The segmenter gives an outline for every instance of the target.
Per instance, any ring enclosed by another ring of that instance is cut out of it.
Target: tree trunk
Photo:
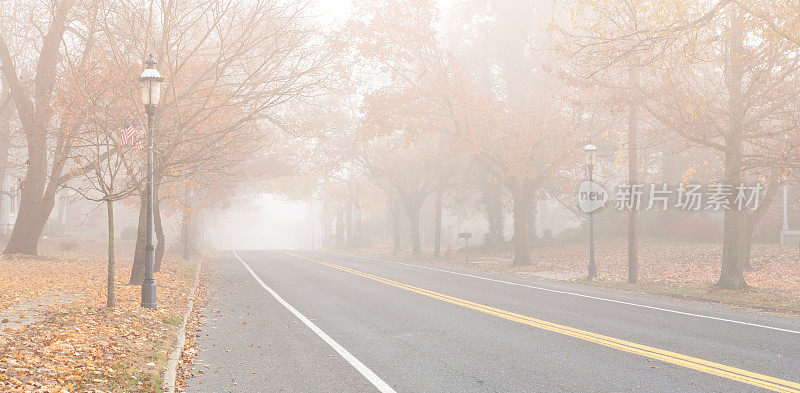
[[[47,159],[45,142],[36,136],[26,136],[29,152],[25,179],[21,187],[21,196],[18,213],[16,218],[15,225],[5,250],[3,254],[12,254],[19,253],[31,255],[37,255],[38,242],[50,213],[54,205],[52,201],[44,199],[46,184]]]
[[[439,258],[441,254],[441,243],[442,221],[442,201],[443,187],[441,177],[441,173],[436,175],[440,178],[436,181],[438,182],[436,192],[435,210],[434,247],[434,258]]]
[[[134,256],[134,261],[131,272],[130,285],[138,285],[142,283],[144,276],[146,249],[146,205],[147,201],[145,193],[143,191],[140,195],[140,207],[136,246]],[[165,238],[160,215],[160,203],[158,197],[158,187],[155,187],[154,193],[155,193],[153,210],[154,218],[154,228],[157,242],[155,251],[154,266],[154,272],[159,271],[163,257],[165,248]]]
[[[741,214],[736,208],[731,208],[724,211],[723,238],[723,249],[721,274],[716,286],[725,289],[743,289],[747,288],[743,273],[744,269],[743,260],[740,256],[741,224],[740,219]],[[741,154],[734,149],[730,149],[726,155],[725,172],[724,180],[726,184],[740,184]]]
[[[108,226],[108,263],[107,286],[107,307],[111,308],[115,307],[115,248],[114,239],[115,235],[114,224],[114,218],[113,201],[109,198],[106,202],[107,206]]]
[[[5,179],[5,175],[8,165],[8,159],[10,142],[11,126],[11,122],[13,115],[13,104],[11,100],[11,93],[7,88],[6,83],[3,83],[2,94],[0,94],[0,184],[1,186]]]
[[[444,187],[443,173],[445,162],[445,142],[444,135],[440,133],[438,136],[438,160],[436,170],[436,186],[435,205],[436,213],[435,211],[434,246],[434,258],[439,258],[441,254],[442,213],[442,202]]]
[[[182,258],[187,261],[190,257],[190,226],[189,201],[190,197],[189,186],[187,183],[184,187],[184,208],[182,214],[181,240],[182,244]]]
[[[399,209],[398,211],[399,198],[395,195],[392,200],[393,200],[392,210],[393,224],[393,254],[397,254],[400,248],[399,219]]]
[[[528,210],[530,207],[530,198],[523,192],[520,191],[516,192],[512,192],[513,201],[514,231],[514,259],[513,264],[517,266],[531,265],[530,251],[527,220],[528,216]]]
[[[50,201],[45,201],[40,197],[32,196],[37,191],[33,190],[27,192],[23,188],[19,209],[11,236],[3,254],[14,254],[18,253],[30,255],[38,255],[38,243],[54,204]]]
[[[129,285],[140,285],[144,277],[144,269],[146,246],[146,222],[147,216],[145,207],[146,205],[146,197],[143,191],[140,195],[140,208],[137,229],[137,238],[135,247],[133,264],[129,281]]]
[[[335,233],[335,241],[334,248],[343,248],[345,244],[345,222],[344,215],[343,211],[344,207],[340,206],[337,209],[337,213]]]
[[[773,171],[769,185],[763,198],[760,202],[757,210],[753,211],[740,213],[742,222],[740,246],[740,252],[739,257],[742,259],[741,264],[747,272],[755,269],[751,263],[751,255],[753,235],[755,228],[770,208],[774,201],[781,183],[776,180],[779,175],[777,171]]]
[[[165,238],[160,211],[160,201],[158,198],[158,187],[155,188],[154,209],[154,225],[157,244],[156,244],[154,262],[154,272],[159,272],[161,267],[165,249]]]
[[[743,131],[742,120],[744,116],[742,109],[742,92],[744,68],[741,57],[743,34],[737,7],[733,6],[730,13],[731,25],[728,36],[728,62],[726,69],[728,77],[727,86],[729,92],[728,103],[728,122],[727,126],[724,182],[729,185],[735,186],[741,183],[742,151],[742,143]],[[739,290],[747,288],[744,276],[744,260],[740,257],[740,238],[741,224],[740,219],[741,213],[735,208],[724,210],[722,267],[719,280],[716,285],[718,288]]]
[[[351,238],[352,242],[352,246],[357,248],[362,247],[364,243],[361,224],[361,211],[360,202],[357,196],[353,203],[352,216],[352,221],[353,235]]]
[[[501,244],[505,241],[504,234],[503,199],[503,189],[500,184],[490,183],[482,189],[482,201],[484,205],[488,222],[489,230],[484,240],[486,246],[496,246]]]
[[[325,205],[323,205],[324,212],[323,219],[323,247],[327,249],[331,247],[330,241],[333,233],[332,228],[333,230],[333,218],[329,211]]]
[[[189,250],[190,254],[195,256],[200,255],[205,246],[202,231],[202,212],[198,211],[190,216],[189,223],[189,228],[188,232],[189,236]]]
[[[345,247],[348,248],[352,247],[353,237],[353,224],[352,220],[353,212],[352,203],[349,198],[345,206],[344,218],[345,222]]]
[[[629,172],[629,184],[632,186],[639,182],[638,173],[639,166],[638,153],[638,109],[637,104],[634,99],[629,105],[629,121],[628,138],[629,146],[628,150],[629,160],[628,166]],[[638,272],[639,268],[638,257],[639,225],[639,214],[634,208],[629,212],[628,233],[628,283],[638,283]],[[637,70],[635,64],[630,64],[629,75],[631,87],[635,89],[638,84],[637,77]]]
[[[28,85],[21,82],[4,36],[0,33],[0,69],[5,81],[10,87],[19,121],[26,139],[28,157],[26,175],[20,205],[14,229],[3,254],[19,253],[37,255],[38,241],[54,204],[48,198],[55,194],[56,188],[48,184],[49,173],[60,176],[65,154],[57,149],[65,147],[65,135],[59,135],[56,152],[52,160],[47,160],[50,149],[48,134],[53,113],[52,103],[62,40],[69,12],[75,1],[66,1],[55,7],[52,22],[43,37],[36,66],[33,95]],[[47,165],[52,161],[52,169]]]
[[[743,273],[745,267],[741,264],[743,260],[739,258],[740,224],[739,219],[740,213],[734,209],[725,210],[724,218],[723,233],[723,246],[722,267],[719,280],[715,286],[725,289],[743,289],[747,288]]]
[[[536,225],[537,227],[537,206],[538,202],[535,198],[531,198],[530,200],[527,223],[529,241],[533,242],[538,239]]]
[[[410,201],[404,201],[403,205],[404,205],[409,225],[410,238],[412,245],[412,255],[418,256],[422,254],[421,250],[420,231],[419,217],[422,203],[413,203]]]
[[[8,164],[9,149],[10,145],[11,122],[13,114],[13,104],[11,101],[11,94],[7,87],[7,83],[3,82],[2,94],[0,94],[0,113],[0,214],[4,214],[0,222],[1,225],[0,232],[6,234],[7,224],[6,220],[8,216],[4,213],[8,210],[4,207],[5,199],[2,194],[5,190],[5,181]]]
[[[745,271],[752,271],[754,269],[751,263],[752,239],[755,226],[755,219],[752,214],[740,213],[741,228],[739,246],[739,256],[742,260],[740,264]]]

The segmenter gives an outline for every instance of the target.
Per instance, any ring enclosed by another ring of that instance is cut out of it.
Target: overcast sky
[[[345,22],[349,16],[353,7],[352,0],[315,0],[315,13],[322,19],[324,24],[329,25],[339,24]]]
[[[350,15],[353,7],[353,0],[315,0],[313,4],[315,10],[315,14],[318,14],[323,21],[324,24],[331,25],[339,24],[345,22]],[[447,12],[452,5],[459,0],[435,0],[443,14]]]

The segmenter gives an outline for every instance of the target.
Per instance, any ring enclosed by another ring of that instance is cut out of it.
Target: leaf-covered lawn
[[[6,324],[0,324],[0,392],[37,391],[43,392],[120,391],[143,392],[160,391],[163,368],[187,304],[187,296],[193,281],[194,265],[167,255],[161,270],[156,276],[159,310],[153,311],[140,308],[140,286],[127,286],[130,267],[130,250],[123,250],[117,262],[117,307],[112,310],[106,308],[106,262],[103,248],[96,248],[92,253],[82,250],[46,250],[46,256],[38,258],[15,256],[0,260],[0,311],[11,317]],[[69,301],[53,304],[33,322],[25,326],[5,328],[23,312],[13,306],[30,301],[43,302],[69,294]]]

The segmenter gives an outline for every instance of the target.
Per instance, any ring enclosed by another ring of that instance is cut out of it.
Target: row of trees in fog
[[[3,88],[0,156],[2,180],[8,172],[19,178],[19,184],[5,184],[3,188],[20,190],[21,198],[16,223],[4,253],[36,254],[39,240],[52,210],[56,194],[67,188],[86,199],[107,204],[109,227],[109,268],[113,274],[113,202],[145,203],[144,171],[146,143],[143,149],[122,140],[119,131],[133,124],[136,130],[147,126],[138,79],[149,52],[158,60],[158,68],[166,81],[157,113],[155,139],[155,180],[156,270],[166,247],[160,205],[182,212],[186,221],[201,208],[225,206],[238,183],[255,179],[262,174],[249,169],[273,161],[270,148],[279,130],[291,131],[285,106],[314,90],[322,79],[321,71],[330,60],[319,41],[320,34],[309,22],[303,5],[271,0],[245,1],[145,1],[67,0],[37,1],[14,0],[4,3],[0,15],[0,74]],[[145,209],[140,209],[138,238],[130,283],[139,284],[143,277]],[[187,201],[186,186],[195,190]]]
[[[371,183],[384,193],[376,198],[389,205],[399,198],[407,220],[414,254],[420,254],[419,216],[422,203],[433,197],[435,205],[434,255],[440,254],[442,196],[457,208],[468,200],[482,205],[491,230],[486,243],[502,241],[502,195],[509,195],[513,206],[514,265],[530,264],[529,228],[533,217],[530,206],[539,198],[554,198],[572,207],[575,188],[582,178],[583,146],[590,141],[600,146],[599,178],[619,177],[630,185],[650,180],[642,169],[659,167],[666,173],[670,157],[683,157],[680,182],[703,181],[730,184],[761,182],[767,191],[759,208],[752,211],[724,211],[722,269],[718,287],[738,289],[746,287],[743,271],[749,266],[753,230],[774,199],[780,185],[797,174],[799,136],[797,117],[800,68],[798,54],[797,5],[790,1],[730,0],[696,1],[671,0],[545,1],[460,1],[444,15],[434,1],[416,0],[360,1],[341,35],[351,72],[344,89],[363,99],[340,99],[315,138],[312,165],[323,180],[320,197],[340,224],[343,210],[366,203],[357,186]],[[629,281],[638,279],[638,215],[635,211],[628,214]],[[459,196],[465,185],[483,195]]]
[[[182,211],[186,221],[200,209],[223,207],[236,192],[266,188],[298,198],[322,199],[326,216],[340,224],[352,220],[348,210],[370,203],[402,207],[415,253],[421,253],[420,208],[431,198],[436,208],[434,255],[441,254],[441,214],[444,204],[455,210],[478,204],[489,222],[488,244],[504,242],[503,208],[506,195],[513,206],[515,265],[529,264],[532,206],[542,198],[558,199],[570,208],[575,186],[584,176],[581,166],[583,147],[589,140],[600,146],[599,177],[635,184],[647,180],[647,170],[673,156],[690,157],[680,162],[683,183],[695,177],[732,184],[761,181],[767,189],[765,201],[756,212],[725,211],[721,288],[744,288],[753,231],[784,180],[794,178],[797,165],[799,65],[798,5],[788,0],[527,0],[457,1],[443,13],[433,0],[356,0],[351,18],[340,27],[324,33],[308,4],[275,0],[234,1],[56,0],[38,2],[11,0],[0,11],[0,142],[0,179],[11,173],[20,181],[3,187],[22,191],[18,216],[5,253],[34,254],[58,192],[68,187],[89,200],[105,203],[112,232],[114,201],[143,204],[143,153],[120,139],[118,131],[132,123],[145,124],[137,79],[148,53],[153,53],[166,83],[157,118],[155,149],[157,262],[166,248],[160,206]],[[628,229],[630,282],[637,281],[638,213],[630,212]],[[142,208],[131,283],[141,282],[144,254],[144,212]],[[367,188],[381,190],[371,202],[364,195]],[[185,189],[195,189],[190,206]],[[264,180],[284,176],[292,181]]]

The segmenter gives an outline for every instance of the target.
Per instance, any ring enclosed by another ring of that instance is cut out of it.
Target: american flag
[[[144,129],[140,128],[137,130],[136,137],[136,142],[134,146],[135,150],[139,151],[142,150],[143,146],[143,142],[145,138],[145,134]]]
[[[137,123],[133,122],[134,123],[130,123],[121,129],[120,134],[120,138],[122,146],[132,145],[136,150],[140,150],[143,148],[144,130],[139,127]]]

